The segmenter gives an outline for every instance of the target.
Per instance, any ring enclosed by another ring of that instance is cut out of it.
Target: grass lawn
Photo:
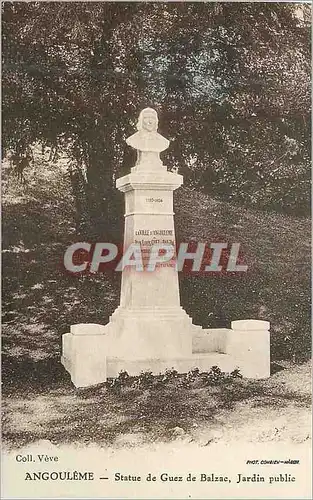
[[[203,447],[215,442],[226,442],[241,439],[252,442],[266,441],[290,441],[302,443],[311,439],[311,372],[309,362],[300,366],[283,364],[273,366],[277,371],[270,379],[262,381],[239,380],[214,386],[203,386],[197,378],[188,387],[182,386],[180,377],[163,384],[144,388],[134,386],[122,387],[118,392],[112,391],[105,383],[89,389],[74,389],[69,377],[56,361],[37,363],[35,372],[24,363],[20,363],[20,377],[14,381],[15,373],[8,373],[4,385],[4,413],[3,437],[8,447],[20,447],[41,440],[48,440],[53,444],[90,444],[122,446],[137,446],[143,444],[181,440],[198,443]]]

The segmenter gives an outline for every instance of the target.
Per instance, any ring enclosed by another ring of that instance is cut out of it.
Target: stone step
[[[155,375],[163,373],[168,369],[174,369],[181,373],[187,373],[192,369],[197,368],[201,371],[209,371],[212,366],[217,366],[223,371],[230,372],[238,366],[232,357],[226,354],[214,353],[208,353],[204,354],[196,354],[188,358],[158,359],[130,360],[115,358],[107,358],[107,378],[114,378],[118,376],[120,372],[125,370],[131,376],[135,376],[140,375],[141,372],[150,371]]]

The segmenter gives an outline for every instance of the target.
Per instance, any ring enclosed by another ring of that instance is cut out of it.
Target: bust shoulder
[[[157,132],[148,132],[138,131],[127,139],[126,138],[126,143],[130,146],[139,151],[161,152],[168,148],[169,144],[169,141]]]

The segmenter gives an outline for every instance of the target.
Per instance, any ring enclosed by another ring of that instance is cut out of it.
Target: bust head
[[[157,112],[151,108],[145,108],[140,112],[137,124],[138,131],[134,134],[126,139],[127,144],[138,151],[138,159],[137,163],[145,164],[148,162],[147,158],[149,157],[149,163],[158,164],[158,165],[162,164],[159,157],[159,153],[167,149],[169,145],[169,141],[157,132],[158,124],[158,119]]]
[[[158,127],[158,118],[157,113],[154,109],[150,108],[145,108],[140,112],[138,120],[137,127],[138,131],[144,130],[150,132],[156,132]]]

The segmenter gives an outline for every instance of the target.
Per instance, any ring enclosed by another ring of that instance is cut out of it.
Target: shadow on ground
[[[214,425],[221,414],[226,411],[232,413],[238,406],[243,404],[257,411],[261,408],[273,408],[281,411],[291,405],[295,408],[310,408],[310,395],[306,393],[300,394],[281,383],[279,379],[285,370],[278,372],[269,379],[257,381],[242,379],[219,385],[202,387],[198,380],[186,387],[182,385],[179,378],[160,385],[144,388],[133,386],[121,387],[119,391],[114,391],[105,384],[83,389],[75,389],[68,375],[57,358],[34,361],[30,359],[17,360],[6,356],[2,365],[4,386],[3,397],[4,418],[3,425],[3,437],[8,446],[16,447],[44,439],[56,444],[65,443],[96,443],[106,445],[111,444],[124,435],[140,435],[145,442],[167,441],[173,439],[173,429],[184,429],[184,433],[192,433],[195,428]]]

